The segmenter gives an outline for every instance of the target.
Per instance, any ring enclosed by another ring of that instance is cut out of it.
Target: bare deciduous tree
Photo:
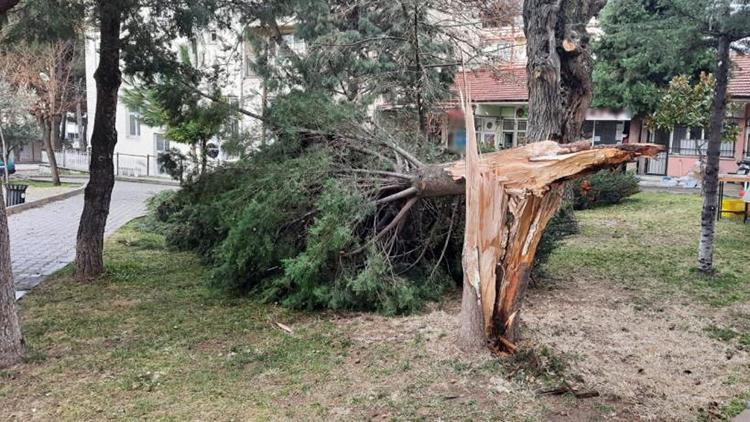
[[[42,132],[54,184],[60,185],[59,171],[54,152],[59,141],[60,126],[69,111],[75,111],[77,105],[84,94],[74,75],[74,61],[79,59],[80,52],[75,40],[57,41],[47,44],[21,44],[8,49],[2,53],[4,63],[1,70],[8,80],[16,86],[29,88],[36,93],[37,100],[29,111],[38,119]]]

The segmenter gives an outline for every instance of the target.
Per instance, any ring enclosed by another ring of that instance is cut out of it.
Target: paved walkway
[[[71,198],[9,216],[12,266],[16,285],[16,296],[20,297],[47,277],[74,260],[77,231],[83,206],[83,194]],[[166,189],[175,189],[169,186],[117,181],[115,185],[106,230],[107,235],[118,229],[129,221],[146,213],[145,201],[154,194]]]

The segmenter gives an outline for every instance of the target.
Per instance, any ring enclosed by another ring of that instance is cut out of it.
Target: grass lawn
[[[28,352],[24,363],[0,372],[0,419],[35,420],[145,419],[187,420],[345,419],[546,420],[714,420],[737,414],[750,388],[750,249],[750,227],[727,219],[719,223],[716,261],[721,273],[711,280],[694,272],[700,197],[643,192],[622,205],[578,213],[582,233],[566,240],[547,265],[547,277],[529,292],[522,349],[516,357],[500,359],[487,355],[467,356],[453,346],[459,295],[453,294],[416,316],[391,318],[370,314],[302,313],[260,303],[248,298],[230,298],[205,287],[206,271],[194,255],[164,250],[161,236],[146,231],[137,220],[107,240],[107,276],[95,284],[76,284],[65,270],[20,301]],[[539,395],[539,389],[559,386],[564,382],[582,391],[598,391],[599,398]]]

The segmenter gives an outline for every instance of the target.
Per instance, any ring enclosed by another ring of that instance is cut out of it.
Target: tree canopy
[[[712,70],[715,62],[710,45],[706,43],[698,22],[681,15],[673,2],[660,0],[610,0],[603,10],[599,21],[604,35],[594,43],[595,64],[593,74],[594,84],[593,107],[629,108],[634,114],[649,114],[655,110],[661,91],[676,75],[687,75],[694,77]]]

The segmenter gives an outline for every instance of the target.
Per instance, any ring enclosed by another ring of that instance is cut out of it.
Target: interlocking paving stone
[[[49,204],[39,208],[27,210],[8,217],[11,243],[11,257],[17,295],[23,295],[27,291],[42,282],[45,278],[74,260],[77,231],[83,206],[84,195],[80,195]],[[163,190],[176,188],[168,186],[117,181],[113,191],[111,205],[106,227],[107,236],[129,221],[146,213],[145,201],[153,195]]]

